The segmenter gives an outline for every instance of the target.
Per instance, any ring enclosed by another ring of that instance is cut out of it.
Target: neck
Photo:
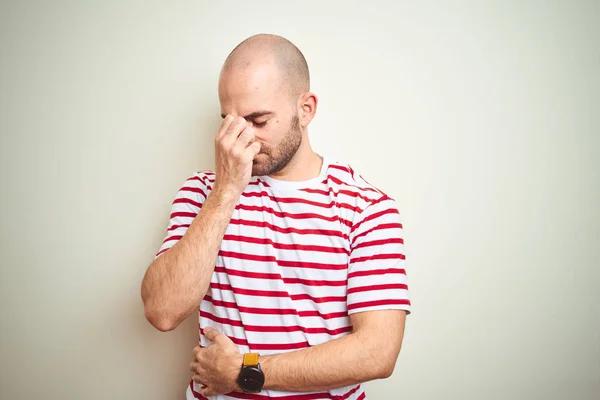
[[[302,143],[294,156],[290,161],[283,169],[276,173],[269,175],[271,178],[283,181],[305,181],[317,177],[321,170],[323,159],[312,150],[307,135],[304,135]]]

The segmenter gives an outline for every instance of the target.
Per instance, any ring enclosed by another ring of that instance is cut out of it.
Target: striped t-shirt
[[[329,163],[325,158],[320,175],[316,178],[301,182],[278,181],[267,176],[253,177],[239,199],[221,244],[209,290],[199,306],[200,327],[211,326],[224,333],[235,343],[241,353],[252,352],[269,355],[307,348],[350,334],[352,329],[349,315],[358,312],[387,309],[410,310],[403,249],[402,227],[395,201],[368,183],[348,165]],[[184,235],[212,189],[215,173],[203,171],[196,174],[187,180],[174,201],[166,238],[157,256],[168,250]],[[213,399],[247,399],[280,398],[288,400],[347,399],[366,399],[362,384],[316,393],[298,393],[264,390],[259,394],[234,393],[213,397]],[[202,399],[200,388],[192,381],[187,389],[187,400]],[[211,345],[200,331],[200,346]]]

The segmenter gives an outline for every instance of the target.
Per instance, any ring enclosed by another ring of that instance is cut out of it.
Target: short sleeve
[[[206,199],[214,181],[214,175],[209,172],[200,172],[186,180],[178,192],[172,204],[170,217],[165,238],[155,258],[157,258],[168,250],[180,240],[184,236],[192,222],[197,215]]]
[[[366,311],[392,309],[406,310],[410,314],[411,307],[406,276],[403,234],[403,228],[395,201],[386,196],[368,206],[361,214],[359,221],[353,225],[350,236],[351,250],[348,273],[347,296],[347,306],[349,314]]]

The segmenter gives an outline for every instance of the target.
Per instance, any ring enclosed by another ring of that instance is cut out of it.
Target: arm
[[[351,316],[354,331],[346,336],[307,349],[260,358],[261,366],[265,374],[265,388],[286,391],[319,391],[357,384],[375,379],[387,378],[392,374],[401,347],[404,331],[406,312],[402,310],[385,310],[358,313]]]
[[[173,247],[157,258],[149,267],[142,281],[142,297],[144,304],[145,316],[151,324],[161,331],[166,331],[174,329],[188,316],[197,309],[198,305],[208,290],[219,247],[229,222],[237,201],[236,197],[226,192],[215,190],[208,196],[201,209],[183,237]]]
[[[253,160],[260,149],[260,143],[255,140],[254,131],[251,125],[241,117],[235,118],[229,114],[224,120],[215,138],[216,177],[213,189],[204,203],[201,210],[187,229],[183,228],[182,238],[163,254],[156,258],[149,267],[143,279],[141,291],[145,315],[149,322],[159,330],[166,331],[174,329],[188,316],[195,311],[208,290],[220,245],[240,195],[248,184],[251,176]]]
[[[259,361],[265,376],[264,389],[301,392],[322,391],[357,384],[375,379],[386,378],[392,374],[402,343],[405,323],[406,310],[381,310],[357,313],[352,315],[353,332],[343,337],[305,349],[269,356],[261,356]],[[203,396],[212,396],[241,390],[236,383],[242,362],[242,356],[233,342],[228,337],[212,328],[204,327],[204,335],[214,343],[206,348],[197,347],[193,350],[194,358],[190,365],[194,381],[204,387],[199,393]]]

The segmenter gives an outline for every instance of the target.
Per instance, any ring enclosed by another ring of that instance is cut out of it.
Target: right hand
[[[234,117],[228,114],[224,119],[222,124],[215,138],[215,152],[216,174],[215,189],[225,190],[238,196],[242,193],[250,181],[254,157],[260,152],[260,143],[255,140],[254,128],[251,123],[247,121],[242,117]]]

